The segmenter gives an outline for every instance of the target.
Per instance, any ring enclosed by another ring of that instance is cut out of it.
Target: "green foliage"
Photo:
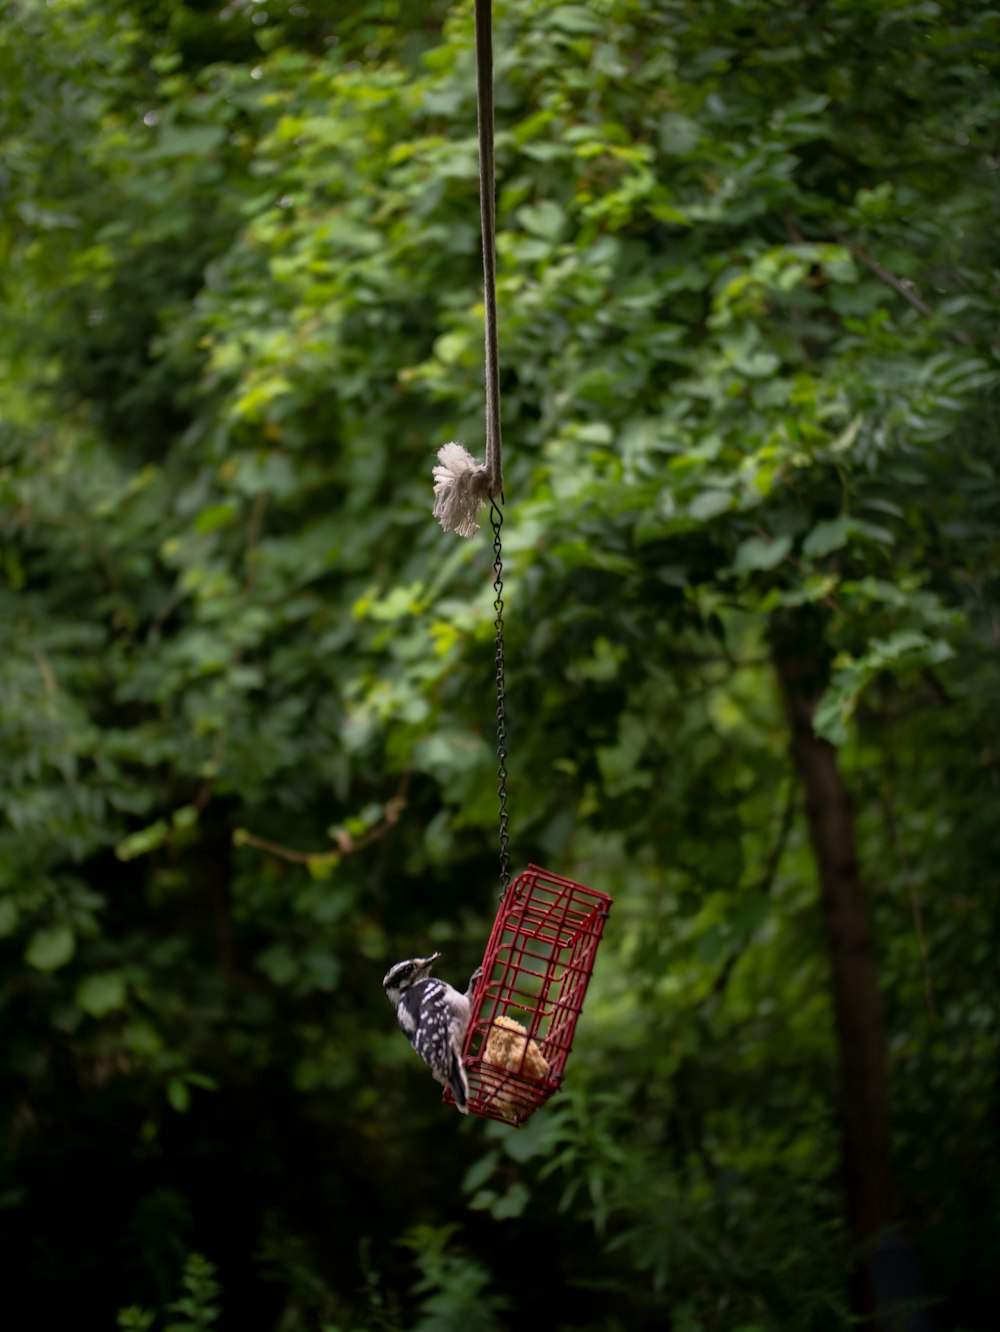
[[[220,1292],[215,1266],[200,1254],[191,1253],[186,1260],[181,1275],[182,1292],[168,1307],[167,1314],[171,1316],[165,1325],[165,1332],[211,1332],[219,1317],[218,1299]],[[156,1314],[136,1306],[130,1306],[118,1311],[117,1325],[121,1332],[151,1332],[156,1326]]]
[[[220,1291],[218,1283],[215,1279],[215,1267],[201,1255],[195,1253],[190,1255],[185,1264],[182,1279],[183,1294],[170,1306],[170,1313],[176,1316],[167,1326],[167,1332],[208,1332],[217,1320],[219,1312],[217,1301]]]
[[[484,1267],[458,1250],[453,1242],[458,1227],[416,1227],[403,1242],[415,1252],[421,1276],[413,1291],[419,1297],[418,1320],[413,1326],[413,1332],[491,1332],[498,1327],[497,1317],[508,1305],[508,1300],[489,1291],[490,1275]]]
[[[815,872],[769,656],[772,626],[791,616],[822,640],[816,719],[850,782],[876,930],[892,1069],[897,1195],[944,1326],[986,1327],[999,1296],[988,1247],[998,1225],[996,712],[998,216],[999,10],[942,2],[803,4],[505,0],[496,15],[500,317],[506,443],[509,739],[515,853],[608,887],[617,901],[563,1094],[521,1132],[456,1122],[396,1031],[378,985],[388,961],[434,946],[451,980],[469,974],[490,922],[495,844],[490,554],[443,536],[430,518],[429,469],[438,443],[482,435],[481,306],[471,6],[16,2],[1,29],[0,384],[0,1025],[5,1053],[0,1199],[13,1221],[5,1262],[53,1327],[84,1306],[125,1327],[496,1328],[528,1322],[559,1273],[566,1328],[828,1329],[849,1324],[844,1276],[852,1257],[838,1181],[836,1067]]]

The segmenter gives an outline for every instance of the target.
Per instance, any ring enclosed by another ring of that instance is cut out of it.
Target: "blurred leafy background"
[[[583,878],[617,897],[564,1090],[522,1131],[457,1119],[397,1031],[379,984],[389,962],[436,948],[456,984],[478,961],[496,897],[489,542],[445,537],[431,520],[429,469],[438,443],[482,436],[481,285],[471,4],[313,0],[6,0],[0,47],[0,1273],[34,1327],[470,1332],[523,1328],[755,1332],[846,1327],[872,1306],[871,1247],[895,1235],[920,1273],[899,1326],[989,1332],[1000,1306],[1000,983],[998,329],[1000,306],[1000,9],[958,0],[587,0],[501,0],[496,15],[499,291],[507,476],[509,746],[515,857]]]

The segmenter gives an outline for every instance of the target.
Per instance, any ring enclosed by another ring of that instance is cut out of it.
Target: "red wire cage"
[[[475,990],[463,1054],[469,1085],[468,1112],[519,1126],[559,1088],[612,899],[608,895],[531,865],[509,885],[499,908],[485,954],[482,973]],[[445,1089],[444,1102],[455,1104],[450,1090]]]

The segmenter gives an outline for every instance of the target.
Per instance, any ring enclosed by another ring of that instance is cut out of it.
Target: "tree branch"
[[[865,250],[836,229],[832,229],[834,237],[862,263],[882,281],[891,287],[926,318],[934,318],[934,312],[907,280],[899,278]],[[949,328],[948,333],[960,343],[968,347],[974,346],[973,340],[964,330]]]
[[[336,854],[345,855],[362,850],[383,838],[397,823],[406,805],[412,774],[406,771],[403,776],[396,794],[386,804],[382,820],[360,836],[354,837],[343,829],[338,830],[334,837]],[[259,836],[243,828],[233,831],[233,844],[251,846],[291,863],[304,864],[332,855],[330,849],[313,852],[303,852]]]

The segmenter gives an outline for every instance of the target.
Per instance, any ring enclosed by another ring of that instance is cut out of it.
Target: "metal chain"
[[[506,733],[503,597],[503,574],[501,533],[503,514],[495,499],[491,499],[490,519],[494,535],[494,571],[496,650],[495,654],[497,697],[497,739],[499,815],[499,833],[500,897],[502,902],[510,882],[510,868],[507,800]]]

